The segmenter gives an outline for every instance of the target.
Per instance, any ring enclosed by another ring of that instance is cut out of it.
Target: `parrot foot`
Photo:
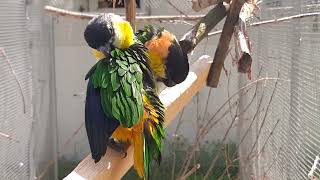
[[[129,144],[128,143],[116,141],[115,139],[111,138],[110,138],[108,142],[108,146],[114,150],[122,154],[123,155],[122,159],[127,157],[127,150],[129,146]]]

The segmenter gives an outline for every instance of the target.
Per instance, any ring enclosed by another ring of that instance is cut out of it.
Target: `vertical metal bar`
[[[244,147],[244,145],[240,145],[238,155],[239,153],[239,178],[242,179],[248,179],[244,177],[246,177],[246,173],[244,172],[245,164],[246,151],[248,151],[248,149],[246,149],[246,144],[247,146],[246,142]],[[245,129],[246,125],[245,126],[244,121],[245,115],[239,115],[239,119],[237,128],[236,132],[238,136],[238,142],[240,142],[243,135],[242,130]],[[238,106],[239,108],[239,112],[243,112],[244,110],[245,103],[247,102],[245,94],[242,92],[240,92],[239,98],[239,102]],[[238,89],[239,89],[244,86],[245,82],[247,77],[243,77],[245,76],[242,74],[238,74]]]
[[[57,108],[57,104],[56,99],[57,101],[56,90],[56,83],[55,56],[55,42],[54,31],[55,33],[54,18],[50,16],[50,20],[49,41],[50,39],[49,45],[50,61],[49,59],[50,77],[50,85],[51,93],[50,100],[51,118],[54,130],[53,131],[53,143],[54,153],[53,155],[55,163],[54,164],[54,179],[57,180],[58,178],[58,151],[59,153],[58,144],[58,129]]]
[[[134,32],[136,28],[135,22],[136,16],[136,4],[135,0],[127,0],[125,1],[126,11],[126,19],[129,23],[130,21],[131,27],[132,25]]]
[[[301,96],[300,78],[301,65],[299,61],[300,59],[301,46],[300,42],[301,38],[301,26],[300,19],[298,19],[291,22],[292,30],[292,36],[290,40],[292,45],[290,48],[292,49],[291,64],[291,70],[289,76],[291,80],[290,83],[290,92],[291,90],[290,105],[289,128],[288,127],[289,135],[289,142],[295,142],[288,145],[291,150],[290,154],[295,157],[287,164],[287,169],[288,175],[295,178],[299,177],[297,174],[300,169],[299,164],[300,166],[298,159],[301,154],[301,147],[303,146],[303,142],[302,138],[303,134],[296,134],[302,132],[302,127],[298,126],[300,120],[303,116],[300,111],[299,105]],[[301,4],[300,0],[293,0],[291,3],[294,8],[293,10],[295,14],[301,13]],[[297,154],[291,154],[295,152]]]

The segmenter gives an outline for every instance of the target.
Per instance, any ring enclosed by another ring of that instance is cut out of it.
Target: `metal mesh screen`
[[[31,97],[32,93],[31,78],[31,62],[29,56],[29,35],[27,29],[27,23],[25,7],[25,0],[19,0],[17,1],[2,1],[0,5],[0,46],[1,50],[0,59],[0,122],[0,131],[2,134],[0,137],[0,179],[27,179],[30,175],[30,160],[29,162],[30,152],[31,129],[32,121],[32,112]]]
[[[252,161],[251,168],[244,170],[247,176],[253,176],[257,179],[307,179],[312,166],[316,157],[320,152],[320,129],[319,116],[320,112],[319,79],[320,62],[318,60],[320,57],[320,31],[318,27],[320,23],[317,16],[314,17],[297,19],[286,22],[250,28],[250,34],[254,50],[254,63],[258,63],[254,70],[257,73],[262,68],[262,76],[276,77],[279,72],[279,80],[269,109],[267,110],[268,100],[263,103],[264,110],[268,111],[265,121],[263,115],[259,116],[254,128],[252,128],[251,136],[246,144],[242,147],[245,157],[247,156],[256,139],[258,138],[257,145],[254,152],[262,152]],[[273,4],[269,1],[264,1],[261,6],[261,19],[271,19],[303,13],[307,13],[319,11],[319,1],[303,1],[293,0],[291,1],[279,1]],[[260,96],[272,97],[274,82],[267,81],[268,85],[259,92]],[[314,175],[319,178],[319,170],[316,170]],[[246,117],[248,117],[253,114],[247,114]],[[241,166],[247,166],[245,163]]]
[[[31,1],[19,0],[16,1],[6,0],[0,2],[0,180],[48,179],[54,178],[54,167],[52,163],[48,167],[49,162],[54,161],[56,150],[55,151],[54,134],[55,131],[53,110],[55,105],[51,98],[54,94],[51,77],[51,62],[49,47],[50,24],[43,19],[43,4],[42,0],[35,0]]]
[[[273,96],[275,81],[267,81],[261,84],[258,93],[259,97],[268,97],[262,102],[263,112],[268,111],[267,116],[260,114],[250,131],[250,135],[241,149],[242,163],[244,179],[252,176],[256,179],[306,179],[315,158],[320,152],[319,118],[320,114],[320,24],[318,16],[315,16],[249,28],[249,32],[253,46],[253,72],[256,77],[261,68],[261,76],[274,77],[279,73],[279,79]],[[83,135],[78,140],[74,138],[69,142],[68,138],[56,136],[56,126],[55,87],[54,64],[55,56],[51,51],[55,48],[52,44],[54,39],[61,44],[61,36],[59,28],[66,26],[62,23],[55,22],[48,18],[43,19],[42,4],[41,0],[26,1],[22,0],[16,1],[7,0],[0,3],[0,121],[0,179],[53,179],[57,156],[57,139],[61,140],[60,144],[69,143],[68,148],[74,151],[85,151],[81,148],[77,148],[77,142],[84,142],[84,131],[79,131]],[[320,0],[265,0],[261,5],[260,20],[270,19],[293,15],[320,11]],[[196,13],[191,8],[191,1],[177,0],[166,1],[156,0],[146,0],[143,7],[151,8],[150,12],[143,10],[143,14],[158,15],[178,15],[182,12],[188,14],[204,14],[208,9]],[[204,54],[213,54],[219,38],[215,36],[203,41],[190,56],[191,62]],[[177,21],[159,23],[180,38],[194,23]],[[218,96],[227,97],[225,90],[226,83],[215,90],[209,109],[213,112],[221,103]],[[60,8],[78,9],[77,5],[83,2],[55,0],[49,3]],[[246,164],[245,158],[257,140],[257,146],[252,150],[262,153]],[[71,41],[79,41],[79,35],[68,34],[68,45],[74,46]],[[223,135],[225,128],[217,128],[209,138]],[[258,106],[258,101],[243,118],[252,117]],[[207,87],[199,95],[199,99],[204,102],[207,97]],[[183,131],[190,129],[194,130],[194,124],[187,122],[183,126]],[[63,129],[67,122],[62,118],[60,132],[69,132],[71,129]],[[195,115],[195,103],[190,105],[187,116],[191,114]],[[55,23],[57,31],[54,38],[51,29]],[[76,26],[67,22],[70,28],[84,25],[83,21]],[[193,134],[187,131],[186,138],[193,138]],[[246,83],[246,79],[242,78],[240,85]],[[72,124],[73,118],[68,118],[68,123]],[[319,169],[314,174],[320,176]],[[83,50],[88,48],[81,43]],[[270,96],[274,99],[268,104]],[[73,112],[82,112],[75,108]],[[61,52],[59,56],[67,56]],[[64,153],[60,147],[60,155]],[[58,50],[67,48],[63,46]],[[72,59],[77,59],[76,54]],[[75,86],[70,81],[70,86]]]

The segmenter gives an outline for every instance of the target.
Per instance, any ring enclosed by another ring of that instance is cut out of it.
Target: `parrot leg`
[[[127,154],[127,150],[129,146],[129,143],[123,142],[118,141],[113,138],[110,138],[108,142],[108,146],[116,151],[121,153],[122,155],[123,153],[123,157],[121,158],[126,158]]]

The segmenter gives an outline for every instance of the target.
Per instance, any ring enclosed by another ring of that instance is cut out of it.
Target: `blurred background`
[[[163,162],[160,167],[156,167],[151,179],[174,179],[186,169],[200,163],[201,168],[188,178],[193,179],[202,179],[208,174],[209,179],[306,179],[316,157],[320,152],[320,16],[311,14],[320,11],[320,0],[263,0],[259,5],[260,11],[250,23],[302,14],[309,14],[302,18],[293,18],[289,21],[249,27],[248,33],[252,42],[253,62],[251,81],[245,74],[238,74],[237,69],[233,64],[235,51],[232,47],[225,64],[226,73],[223,71],[218,88],[214,89],[207,87],[201,90],[168,128]],[[90,152],[84,125],[84,105],[86,85],[84,75],[95,62],[90,49],[84,41],[83,32],[88,20],[63,16],[47,15],[43,6],[48,5],[72,11],[91,13],[114,12],[121,15],[125,15],[124,4],[118,1],[116,10],[112,8],[112,3],[106,0],[2,0],[0,6],[0,180],[43,179],[60,179],[68,174]],[[193,11],[191,1],[181,0],[137,0],[137,15],[149,16],[168,15],[204,15],[210,8],[197,12]],[[214,56],[220,34],[216,34],[204,39],[189,56],[191,64],[203,55]],[[151,24],[165,27],[180,39],[196,22],[177,21],[156,21]],[[200,140],[196,138],[199,129],[206,121],[211,125],[206,135]],[[129,172],[124,179],[137,179],[133,172]],[[137,22],[137,30],[146,24]],[[192,159],[190,164],[182,163],[188,158]],[[214,31],[222,29],[222,21]],[[319,178],[320,170],[315,170],[315,176]],[[244,86],[249,87],[244,91],[239,92]],[[192,152],[192,157],[187,153]]]

